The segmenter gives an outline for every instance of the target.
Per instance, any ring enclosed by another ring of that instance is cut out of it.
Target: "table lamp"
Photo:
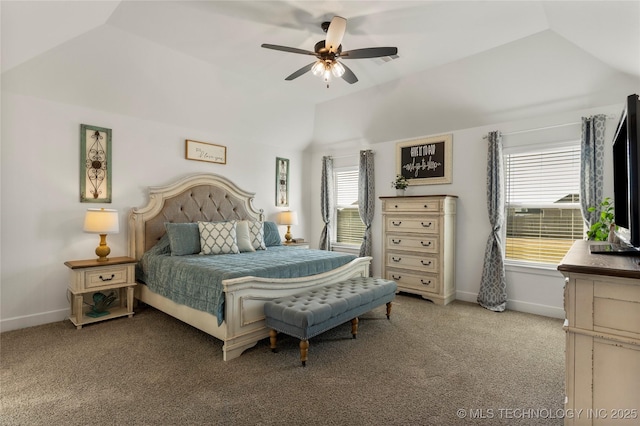
[[[293,211],[284,211],[279,214],[278,221],[280,225],[287,225],[287,232],[285,235],[285,244],[290,244],[292,237],[290,227],[291,229],[291,225],[298,225],[298,220],[297,213]]]
[[[100,235],[100,243],[95,252],[98,257],[97,262],[104,262],[108,261],[108,256],[111,251],[106,242],[106,234],[115,234],[119,232],[119,219],[117,210],[100,208],[100,209],[89,208],[85,214],[84,227],[84,231],[90,233],[96,233]]]

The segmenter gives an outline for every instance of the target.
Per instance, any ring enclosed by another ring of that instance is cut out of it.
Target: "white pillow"
[[[251,237],[251,241],[252,245],[255,250],[265,250],[266,248],[264,237],[264,231],[263,222],[258,221],[252,222],[254,221],[247,221],[249,226],[249,230]]]
[[[252,238],[249,229],[249,221],[237,221],[236,224],[236,236],[238,248],[240,252],[254,252],[255,250],[252,244]]]
[[[200,234],[200,240],[201,250],[200,254],[235,254],[239,253],[236,235],[236,222],[198,222],[198,226]]]

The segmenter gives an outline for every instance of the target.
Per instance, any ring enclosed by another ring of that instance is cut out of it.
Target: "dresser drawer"
[[[393,253],[387,253],[386,258],[386,266],[393,267],[402,268],[428,272],[438,272],[438,256],[421,256],[401,254],[391,252]]]
[[[386,246],[388,250],[399,250],[418,251],[428,253],[438,253],[439,249],[438,236],[426,235],[421,237],[398,235],[388,234],[386,237]]]
[[[398,216],[390,216],[386,218],[386,226],[387,232],[410,232],[433,233],[439,233],[439,217],[435,216],[431,217],[427,216],[418,218]]]
[[[383,208],[385,212],[418,212],[422,213],[429,212],[440,212],[440,203],[438,199],[430,200],[422,200],[400,199],[395,200],[386,200]]]
[[[398,285],[400,290],[404,288],[435,293],[440,292],[440,276],[437,274],[421,274],[407,273],[406,271],[396,270],[388,268],[385,275],[386,279],[395,281]]]

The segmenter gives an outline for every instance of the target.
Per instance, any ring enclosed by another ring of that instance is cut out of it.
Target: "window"
[[[575,240],[583,238],[585,230],[579,202],[580,146],[566,147],[533,152],[505,154],[506,200],[506,259],[554,264],[559,263]]]
[[[355,244],[359,245],[362,243],[365,227],[359,215],[358,208],[358,178],[359,174],[357,169],[346,169],[335,171],[335,178],[334,178],[336,202],[336,242],[346,244]]]

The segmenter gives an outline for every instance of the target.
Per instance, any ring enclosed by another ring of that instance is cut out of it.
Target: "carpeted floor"
[[[417,297],[397,295],[389,322],[383,306],[361,317],[358,339],[351,339],[349,322],[310,340],[308,367],[300,367],[298,340],[283,335],[279,339],[279,353],[271,353],[267,338],[235,360],[222,362],[221,342],[150,307],[138,307],[135,316],[98,323],[76,330],[69,320],[0,334],[0,425],[202,425],[206,424],[247,425],[436,425],[493,424],[560,425],[564,394],[564,334],[561,320],[514,312],[494,313],[472,304],[457,301],[443,307]]]

